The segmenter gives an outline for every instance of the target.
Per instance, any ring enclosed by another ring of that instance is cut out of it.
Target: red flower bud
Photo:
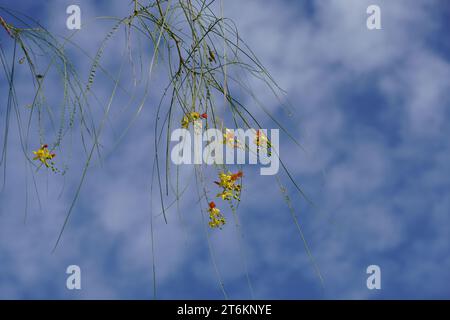
[[[212,209],[216,207],[216,205],[213,201],[209,203],[209,205],[210,209]]]
[[[207,113],[203,113],[202,115],[201,113],[201,118],[206,119],[207,119],[208,116]]]
[[[237,180],[237,179],[242,177],[243,175],[242,171],[240,171],[236,173],[231,175],[231,180]]]

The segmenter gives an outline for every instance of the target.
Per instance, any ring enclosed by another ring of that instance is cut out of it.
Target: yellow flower
[[[219,173],[219,179],[218,183],[216,180],[216,184],[217,184],[225,189],[232,189],[232,186],[233,182],[231,179],[231,175],[230,173],[226,174],[222,172],[223,173]]]
[[[271,156],[271,152],[269,149],[271,146],[271,144],[267,136],[260,130],[256,130],[256,133],[254,143],[260,148],[264,148],[268,150],[268,155]]]
[[[240,199],[241,185],[237,184],[236,181],[243,176],[242,170],[238,172],[233,174],[231,172],[225,173],[223,172],[219,173],[219,181],[214,181],[218,186],[223,188],[223,191],[216,196],[220,197],[224,200],[230,200],[233,198],[239,201]]]
[[[242,148],[242,146],[235,135],[234,132],[227,128],[225,128],[225,132],[223,135],[223,144],[228,145],[234,148]]]
[[[208,225],[212,228],[219,228],[223,226],[226,222],[224,217],[216,206],[215,202],[210,202],[209,205],[208,211],[210,220]]]
[[[228,144],[232,146],[234,146],[235,137],[234,136],[234,132],[233,132],[227,128],[225,128],[225,133],[223,135],[223,144]]]
[[[199,118],[205,119],[207,118],[207,114],[205,113],[201,115],[197,112],[190,112],[183,116],[181,123],[182,128],[186,129],[188,128],[190,123],[194,123],[195,121],[201,119]]]
[[[232,200],[230,199],[234,196],[233,195],[230,191],[226,190],[224,190],[224,191],[216,195],[216,197],[221,197],[223,201],[224,200]]]
[[[33,154],[35,154],[35,158],[34,156],[33,160],[38,160],[42,162],[47,168],[51,168],[54,169],[53,164],[53,162],[50,162],[49,164],[48,160],[52,160],[56,155],[55,153],[50,153],[48,149],[48,145],[42,145],[37,151],[33,151]]]
[[[267,137],[261,130],[257,130],[254,142],[257,146],[265,146],[269,145],[269,141]]]
[[[189,121],[190,122],[188,117],[186,115],[184,116],[183,117],[181,123],[182,128],[187,129],[189,125]]]
[[[46,144],[41,146],[38,150],[32,152],[36,156],[34,156],[33,160],[38,160],[48,168],[49,168],[54,172],[59,172],[59,170],[54,166],[54,162],[50,160],[52,160],[57,155],[55,153],[51,153],[48,149],[48,144],[47,146]]]
[[[200,114],[197,112],[191,112],[190,115],[192,120],[194,121],[199,119],[200,118]]]

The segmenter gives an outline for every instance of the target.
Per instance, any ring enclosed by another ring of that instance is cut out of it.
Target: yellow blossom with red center
[[[220,197],[224,200],[230,200],[233,198],[239,201],[240,199],[241,185],[235,182],[244,175],[240,170],[239,172],[232,174],[231,172],[225,173],[223,172],[219,173],[219,181],[214,181],[218,186],[223,188],[222,192],[215,196]]]
[[[208,225],[212,228],[219,228],[223,226],[226,222],[225,218],[224,217],[214,202],[210,202],[209,205],[208,211],[210,220]]]
[[[37,150],[32,153],[36,156],[32,159],[34,160],[38,160],[48,168],[50,168],[54,171],[56,171],[55,166],[54,168],[54,164],[51,160],[57,155],[55,153],[51,153],[48,149],[48,145],[43,145]]]
[[[206,113],[200,114],[197,112],[192,112],[185,114],[182,119],[181,124],[182,128],[186,129],[188,128],[190,123],[194,123],[196,121],[200,119],[207,119],[207,115]]]

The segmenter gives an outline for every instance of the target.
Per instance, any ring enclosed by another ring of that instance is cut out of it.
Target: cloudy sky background
[[[256,94],[276,116],[287,121],[289,130],[299,139],[306,151],[294,147],[286,136],[281,135],[281,155],[314,203],[315,208],[306,205],[288,184],[302,227],[324,279],[323,289],[314,271],[273,177],[262,177],[249,170],[239,210],[243,236],[242,241],[232,222],[224,230],[210,233],[216,259],[229,298],[252,298],[244,270],[247,264],[255,299],[319,299],[450,298],[450,149],[448,120],[450,116],[450,42],[448,38],[450,3],[445,0],[389,1],[337,0],[321,1],[229,0],[224,3],[225,15],[234,19],[243,37],[287,94],[293,110],[292,119],[284,115],[278,102],[257,82],[251,84]],[[8,152],[7,184],[0,196],[0,298],[126,298],[151,299],[153,294],[150,224],[150,208],[156,216],[160,209],[156,194],[152,203],[149,196],[153,153],[153,125],[155,107],[164,85],[163,70],[157,69],[153,76],[151,95],[140,116],[124,140],[102,163],[91,169],[61,243],[55,254],[51,251],[79,180],[81,165],[75,146],[69,161],[71,165],[62,195],[58,200],[63,182],[61,178],[41,171],[36,176],[43,209],[37,205],[30,176],[25,180],[23,155],[16,135],[11,134]],[[160,215],[154,218],[157,298],[223,299],[209,253],[195,190],[191,188],[181,201],[182,223],[172,210],[166,226]],[[55,33],[67,36],[65,8],[71,4],[79,4],[82,10],[83,28],[75,39],[92,57],[111,24],[94,18],[98,16],[125,16],[131,9],[125,1],[45,1],[0,1],[1,5],[30,14]],[[105,52],[103,64],[117,75],[124,45],[121,31]],[[82,272],[82,291],[67,291],[65,268],[71,264],[80,265]],[[366,7],[377,3],[382,9],[382,30],[369,31],[366,27]],[[382,289],[370,291],[366,286],[366,267],[372,264],[380,265],[382,273]],[[72,54],[82,79],[87,79],[90,62],[74,48]],[[127,99],[120,95],[114,102],[111,121],[119,127],[125,116],[120,111]],[[111,82],[98,80],[93,88],[105,106],[111,87]],[[32,87],[21,85],[19,97],[23,106],[32,92]],[[101,142],[110,147],[114,139],[112,130],[106,129]],[[0,86],[2,106],[6,105],[7,91],[3,74]],[[29,192],[27,221],[24,225],[25,187]],[[50,99],[60,94],[49,85],[46,89]],[[0,118],[3,130],[6,111],[1,107]],[[2,46],[8,40],[4,31],[1,35]],[[254,112],[263,118],[263,113],[253,106]]]

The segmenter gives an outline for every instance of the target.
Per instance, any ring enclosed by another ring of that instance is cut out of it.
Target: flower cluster
[[[219,173],[219,181],[214,181],[218,186],[222,188],[222,192],[216,195],[224,200],[230,200],[233,198],[239,201],[240,199],[241,185],[236,183],[238,179],[242,177],[243,173],[240,171],[234,174],[229,172],[227,173]]]
[[[243,176],[243,172],[239,171],[234,174],[230,172],[226,173],[223,172],[219,173],[219,181],[214,181],[218,186],[222,188],[222,192],[219,193],[215,196],[228,201],[233,199],[240,200],[241,185],[237,183],[237,180]],[[210,202],[208,211],[210,220],[208,225],[212,228],[222,227],[226,222],[225,218],[221,213],[214,202]]]
[[[197,112],[191,112],[183,116],[181,123],[182,128],[186,129],[188,128],[190,123],[196,123],[194,122],[202,118],[203,119],[207,119],[207,115],[206,113],[200,114]]]
[[[258,148],[259,149],[267,149],[268,153],[267,151],[268,156],[271,156],[271,151],[268,149],[271,148],[271,144],[267,136],[261,130],[257,130],[256,133],[255,137],[254,142]]]
[[[227,128],[225,128],[225,132],[223,135],[223,144],[230,146],[233,148],[240,148],[242,147],[240,143],[232,130],[230,130]]]
[[[221,228],[226,222],[224,217],[220,211],[216,206],[216,205],[213,201],[209,203],[209,206],[208,211],[210,220],[208,225],[212,228]]]
[[[54,167],[54,163],[55,162],[51,161],[56,155],[55,153],[51,153],[48,149],[48,145],[45,144],[40,147],[37,151],[33,151],[33,154],[36,156],[32,159],[34,160],[38,160],[48,168],[49,168],[53,169],[51,170],[55,172],[58,170]]]

